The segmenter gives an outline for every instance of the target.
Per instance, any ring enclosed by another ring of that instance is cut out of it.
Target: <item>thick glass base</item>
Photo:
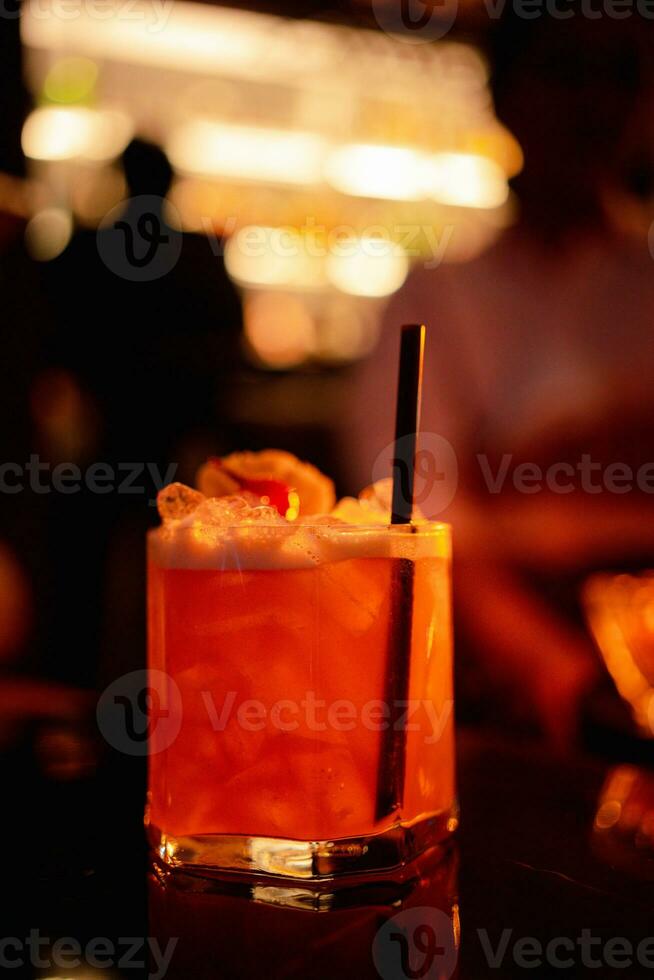
[[[151,823],[148,827],[149,842],[161,862],[171,868],[214,874],[228,873],[300,880],[309,887],[347,875],[381,875],[408,864],[428,849],[447,841],[458,827],[458,808],[454,805],[450,811],[425,816],[410,824],[399,823],[384,832],[368,836],[319,841],[306,841],[280,838],[227,835],[204,835],[177,837],[165,833]]]
[[[239,909],[239,922],[247,922],[251,905],[283,910],[296,910],[323,913],[355,913],[358,936],[362,922],[359,916],[360,910],[374,907],[376,915],[385,908],[390,916],[411,905],[435,907],[443,910],[451,918],[456,917],[458,852],[451,837],[441,843],[430,847],[412,862],[387,872],[376,874],[365,873],[308,881],[248,873],[218,872],[205,869],[181,869],[162,863],[154,854],[149,867],[149,884],[153,901],[150,910],[176,925],[168,925],[167,934],[172,935],[182,922],[189,923],[196,934],[193,941],[195,955],[198,946],[215,944],[224,952],[227,948],[239,949],[229,927],[225,927],[229,938],[216,943],[216,929],[222,920],[216,912],[221,909]],[[271,948],[280,936],[288,938],[288,919],[261,919],[257,917],[257,927],[250,932],[263,948]],[[303,938],[306,922],[303,917],[298,924]],[[185,980],[198,973],[190,970],[183,976]],[[228,915],[224,921],[231,923],[234,919]],[[276,923],[285,927],[277,931]],[[271,940],[271,929],[276,938]],[[336,937],[342,934],[334,930]]]

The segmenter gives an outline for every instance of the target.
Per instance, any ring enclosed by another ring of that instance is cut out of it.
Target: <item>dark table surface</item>
[[[654,977],[654,916],[654,863],[650,839],[641,829],[654,823],[653,772],[587,756],[559,757],[528,742],[513,743],[476,732],[459,733],[459,776],[462,822],[456,845],[447,856],[429,856],[393,887],[364,889],[336,900],[326,912],[278,906],[279,894],[262,888],[253,902],[241,889],[180,875],[171,882],[149,869],[141,825],[144,761],[108,754],[91,776],[62,779],[66,772],[48,772],[29,738],[3,754],[4,797],[0,820],[4,895],[0,941],[0,966],[8,976],[88,979],[150,976],[198,980],[202,978],[427,978],[473,980],[485,977]]]

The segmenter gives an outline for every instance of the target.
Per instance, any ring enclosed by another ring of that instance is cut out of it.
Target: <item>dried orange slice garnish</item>
[[[199,469],[197,480],[199,489],[207,496],[215,496],[247,490],[267,499],[290,521],[300,514],[329,514],[335,502],[334,483],[310,463],[304,462],[286,451],[269,449],[259,452],[236,452],[220,459],[210,460]]]
[[[220,459],[212,457],[201,465],[196,475],[196,484],[199,490],[207,497],[216,497],[237,494],[241,488],[240,483],[223,468]]]

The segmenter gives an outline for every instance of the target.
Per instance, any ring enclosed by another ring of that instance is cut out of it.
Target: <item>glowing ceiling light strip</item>
[[[478,52],[468,45],[442,40],[435,46],[420,46],[420,51],[409,53],[389,36],[379,31],[288,18],[244,10],[238,10],[185,0],[70,0],[43,0],[25,0],[21,6],[21,34],[27,48],[47,50],[194,73],[256,79],[269,78],[278,83],[283,79],[309,88],[317,79],[338,73],[362,80],[367,91],[373,76],[385,85],[393,81],[394,69],[405,81],[399,88],[407,101],[415,102],[414,89],[408,77],[424,80],[425,71],[436,72],[435,98],[461,89],[471,99],[486,86],[487,70]]]
[[[305,185],[321,182],[327,144],[321,137],[311,133],[230,125],[204,120],[193,120],[174,131],[166,147],[169,158],[175,167],[186,173],[209,176]]]
[[[423,155],[409,148],[370,144],[348,144],[333,151],[328,158],[325,170],[326,179],[337,190],[350,195],[402,201],[417,200],[425,196],[425,179],[426,161]]]
[[[379,297],[391,295],[404,283],[409,271],[409,261],[405,252],[395,243],[378,238],[363,237],[358,239],[340,240],[338,252],[331,252],[326,259],[326,273],[329,280],[337,289],[350,294],[368,297]]]
[[[23,150],[26,156],[32,159],[56,161],[83,157],[87,159],[100,161],[114,158],[122,151],[131,137],[132,127],[130,119],[123,113],[111,110],[94,110],[78,106],[72,107],[44,106],[31,111],[24,124],[21,139]]]
[[[505,174],[501,167],[493,161],[480,155],[460,153],[440,153],[433,157],[430,164],[429,190],[430,196],[441,203],[455,206],[482,209],[489,209],[499,207],[507,201],[509,190]]]
[[[58,0],[26,0],[21,13],[21,31],[24,44],[32,48],[80,52],[87,56],[199,73],[243,76],[278,75],[280,71],[296,74],[320,67],[322,62],[333,60],[334,31],[317,24],[301,24],[303,35],[310,35],[310,42],[298,46],[295,34],[300,29],[281,17],[215,7],[190,1],[162,0],[102,0],[101,17],[90,3],[79,2],[79,8],[62,16]]]
[[[257,226],[245,226],[228,239],[225,251],[225,265],[230,276],[239,283],[250,286],[315,290],[324,287],[324,278],[321,261],[307,253],[305,241],[300,235],[289,228],[281,228]]]

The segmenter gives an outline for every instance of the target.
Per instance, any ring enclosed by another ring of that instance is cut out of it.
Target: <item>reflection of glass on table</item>
[[[239,881],[214,880],[155,864],[149,876],[150,935],[157,938],[163,949],[171,938],[179,938],[167,974],[168,980],[238,980],[266,976],[297,980],[350,980],[379,980],[379,976],[402,976],[402,956],[409,953],[411,966],[419,976],[455,978],[460,938],[457,886],[457,851],[450,850],[444,860],[440,850],[429,851],[390,880],[361,886],[348,892],[323,892],[321,896],[298,887],[281,889]],[[398,937],[404,934],[406,950]]]

